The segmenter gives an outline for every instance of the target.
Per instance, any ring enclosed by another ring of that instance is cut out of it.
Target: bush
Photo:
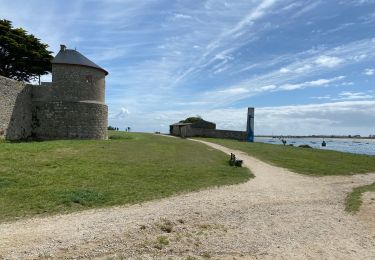
[[[200,117],[190,117],[184,120],[181,120],[180,123],[192,123],[192,127],[195,128],[216,129],[216,124],[205,120]]]
[[[297,147],[306,148],[313,148],[310,146],[305,144],[304,145],[300,145]]]

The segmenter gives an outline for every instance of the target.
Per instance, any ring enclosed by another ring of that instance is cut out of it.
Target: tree
[[[31,79],[35,79],[41,75],[47,74],[52,71],[51,62],[52,58],[51,52],[47,50],[48,45],[40,42],[40,40],[33,35],[21,28],[12,28],[12,23],[9,21],[4,19],[0,21],[0,75],[10,78],[16,79],[16,80],[29,82]]]

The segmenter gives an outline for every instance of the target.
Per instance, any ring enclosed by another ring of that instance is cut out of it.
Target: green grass
[[[234,149],[240,150],[261,160],[277,166],[289,169],[297,173],[316,176],[337,175],[349,175],[363,173],[375,172],[375,156],[362,155],[346,153],[341,152],[324,150],[303,148],[261,143],[250,143],[224,139],[208,138],[198,138],[201,140],[212,142]]]
[[[228,156],[221,152],[210,149],[205,145],[187,140],[171,138],[147,134],[112,132],[110,140],[104,141],[56,141],[11,143],[7,142],[0,143],[0,222],[37,215],[76,211],[96,207],[139,203],[145,201],[169,196],[179,193],[193,191],[212,186],[226,185],[240,183],[248,180],[251,175],[247,169],[228,166]]]
[[[353,189],[352,193],[349,194],[346,199],[346,211],[354,213],[358,212],[362,203],[362,194],[366,192],[375,192],[375,182],[369,185],[358,187]]]

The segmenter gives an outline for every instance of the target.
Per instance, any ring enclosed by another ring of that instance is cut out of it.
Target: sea
[[[375,139],[371,139],[339,138],[324,138],[326,145],[325,147],[322,146],[323,138],[289,138],[284,138],[287,142],[286,146],[291,144],[295,146],[304,145],[308,145],[312,147],[317,149],[328,150],[332,150],[351,153],[372,155],[375,156]],[[260,142],[274,144],[279,145],[283,145],[282,141],[278,138],[266,137],[255,137],[255,142]]]

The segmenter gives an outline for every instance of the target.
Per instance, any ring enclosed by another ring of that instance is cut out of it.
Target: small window
[[[86,83],[92,84],[93,82],[92,75],[86,75],[85,79]]]

